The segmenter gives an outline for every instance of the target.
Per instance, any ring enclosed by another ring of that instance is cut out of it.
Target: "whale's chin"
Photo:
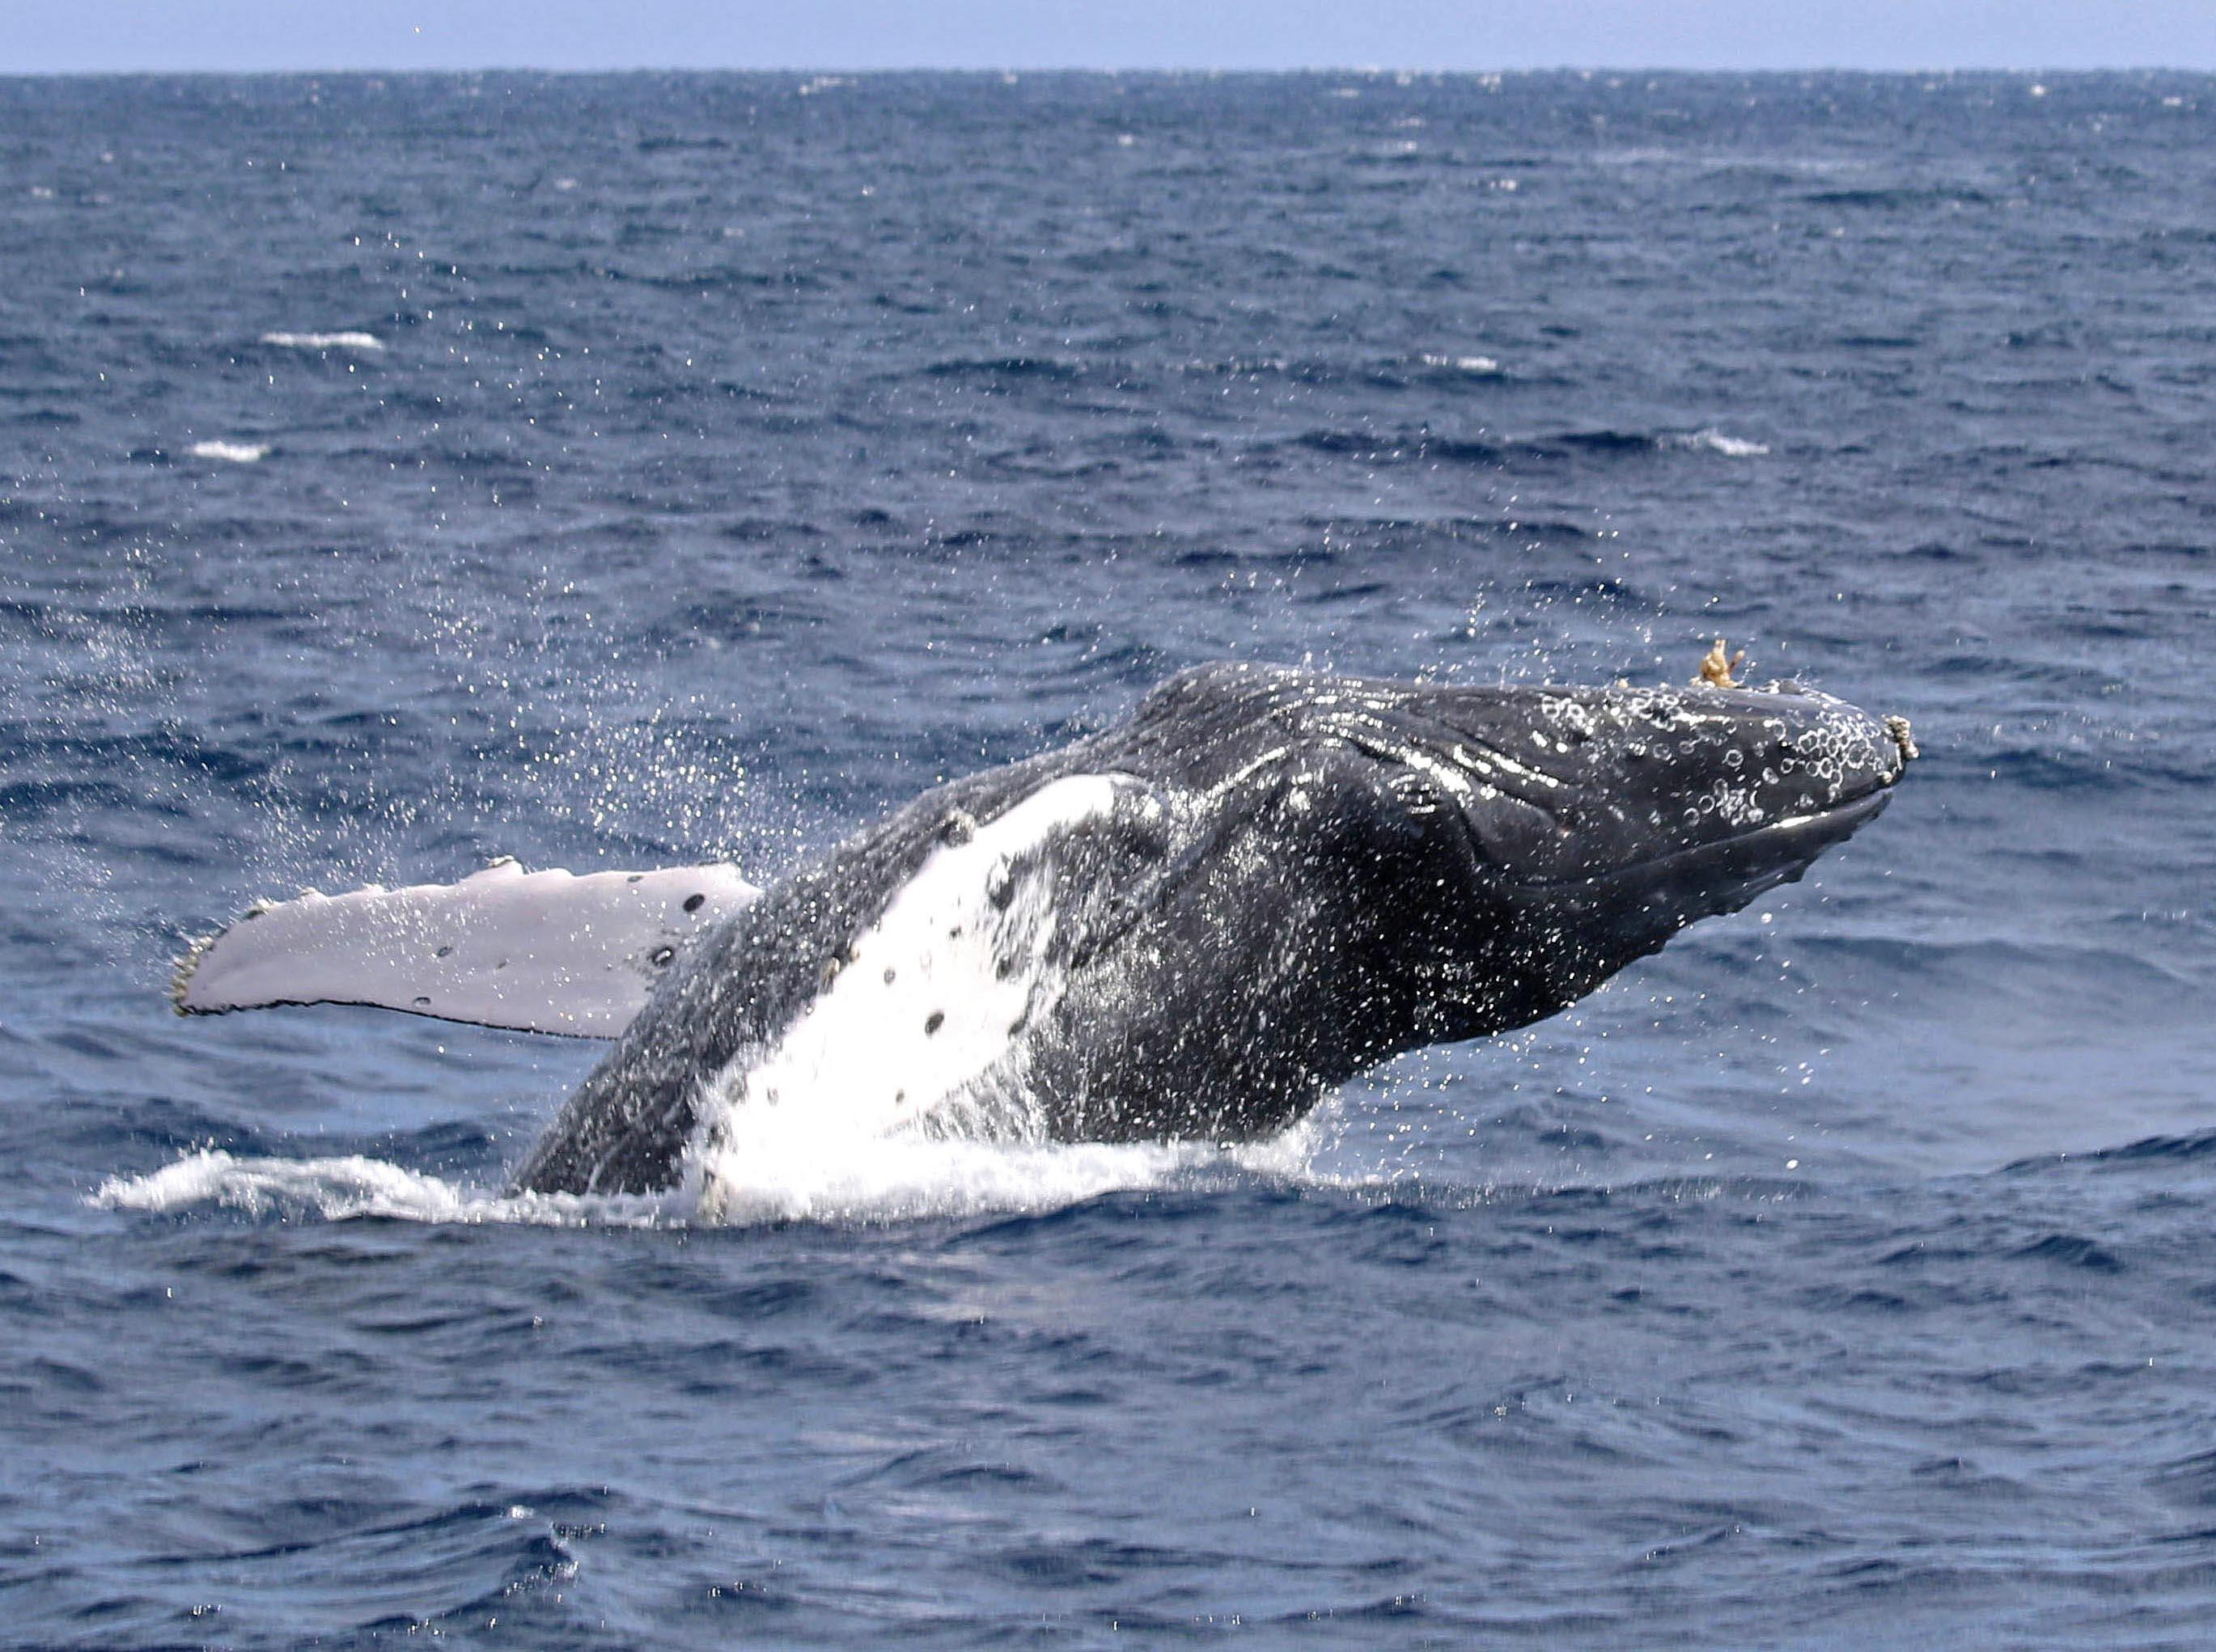
[[[1579,884],[1605,885],[1657,880],[1668,875],[1700,872],[1740,862],[1760,866],[1771,881],[1765,887],[1796,878],[1826,849],[1845,840],[1884,811],[1893,796],[1891,783],[1836,804],[1753,825],[1699,845],[1667,851],[1586,878],[1539,879],[1525,885],[1533,890],[1559,889]]]

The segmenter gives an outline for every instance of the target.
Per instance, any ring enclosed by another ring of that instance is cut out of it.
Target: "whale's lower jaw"
[[[1578,886],[1606,887],[1714,871],[1733,864],[1763,866],[1765,877],[1774,869],[1776,875],[1766,887],[1797,876],[1826,848],[1844,840],[1881,812],[1893,797],[1889,783],[1836,805],[1754,825],[1706,844],[1668,851],[1590,878],[1536,880],[1525,886],[1534,891],[1562,890]]]

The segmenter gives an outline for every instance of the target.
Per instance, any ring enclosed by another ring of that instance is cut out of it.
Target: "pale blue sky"
[[[1544,67],[1872,68],[2148,66],[2216,69],[2216,0],[0,0],[0,72],[143,70],[725,67],[871,68],[1222,67],[1379,66],[1425,70]]]

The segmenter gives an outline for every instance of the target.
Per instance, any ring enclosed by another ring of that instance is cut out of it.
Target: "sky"
[[[302,70],[730,68],[1222,68],[1377,67],[1423,70],[1507,70],[1528,68],[2216,68],[2216,0],[0,0],[0,73]]]

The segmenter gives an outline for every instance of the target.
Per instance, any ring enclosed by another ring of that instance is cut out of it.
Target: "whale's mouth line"
[[[1860,827],[1882,810],[1889,801],[1895,776],[1881,780],[1865,793],[1820,810],[1770,821],[1714,840],[1669,851],[1601,872],[1547,879],[1519,880],[1523,888],[1537,891],[1592,888],[1692,866],[1745,846],[1778,841],[1812,833],[1824,837],[1818,848]]]

